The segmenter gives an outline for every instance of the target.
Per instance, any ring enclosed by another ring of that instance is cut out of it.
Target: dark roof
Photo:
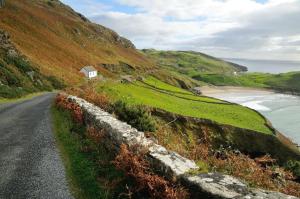
[[[82,68],[82,70],[86,70],[87,72],[98,71],[92,66],[86,66]]]

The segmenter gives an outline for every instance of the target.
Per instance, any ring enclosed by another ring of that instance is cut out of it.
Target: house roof
[[[84,70],[88,72],[97,71],[93,66],[86,66],[84,67],[80,70]]]

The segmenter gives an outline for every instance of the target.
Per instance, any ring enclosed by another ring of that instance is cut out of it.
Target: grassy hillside
[[[239,73],[247,71],[247,68],[233,63],[224,61],[202,53],[187,51],[168,51],[146,50],[146,49],[141,51],[147,56],[152,59],[163,69],[176,73],[176,74],[191,78],[200,82],[221,86],[237,86],[254,87],[269,88],[285,92],[300,93],[300,72],[293,72],[281,74],[253,73]],[[234,75],[234,72],[238,72],[239,75]]]
[[[82,77],[78,71],[85,65],[94,65],[104,76],[113,76],[113,73],[107,69],[109,65],[119,68],[129,68],[129,70],[146,70],[149,68],[153,68],[154,64],[142,54],[138,52],[130,41],[121,37],[113,31],[102,26],[92,23],[83,16],[57,0],[15,0],[11,1],[7,1],[5,6],[0,9],[0,28],[8,32],[11,36],[11,40],[20,52],[25,56],[39,69],[41,73],[57,77],[59,79],[63,80],[68,84],[79,83]]]
[[[227,124],[243,128],[255,130],[267,134],[271,134],[271,130],[265,125],[265,119],[254,111],[245,107],[206,97],[197,96],[190,92],[170,85],[162,82],[152,77],[150,77],[142,82],[140,81],[128,84],[116,83],[111,83],[101,84],[98,88],[99,92],[105,91],[116,100],[120,99],[129,103],[130,104],[141,104],[162,109],[171,112],[186,116],[190,116],[200,118],[210,119],[223,124]]]
[[[35,66],[22,55],[15,47],[11,42],[8,33],[0,29],[0,98],[17,98],[30,93],[42,91],[49,91],[55,88],[62,88],[64,85],[59,81],[55,77],[47,75],[47,76],[40,73],[39,69]]]
[[[221,86],[227,86],[225,85],[236,86],[257,87],[274,89],[283,92],[300,93],[300,72],[289,72],[291,73],[275,74],[255,73],[251,73],[241,74],[236,76],[232,75],[210,74],[199,74],[193,78],[197,80],[206,82],[214,85]]]
[[[157,64],[162,67],[191,77],[195,76],[199,74],[233,74],[234,71],[238,72],[241,71],[247,71],[247,68],[239,65],[224,61],[202,53],[190,51],[159,51],[151,49],[145,49],[141,51],[150,58],[156,61]]]

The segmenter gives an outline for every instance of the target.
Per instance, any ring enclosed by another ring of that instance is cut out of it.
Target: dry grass
[[[84,121],[83,112],[80,106],[77,104],[73,102],[70,102],[65,95],[61,94],[58,94],[55,99],[55,103],[57,107],[68,110],[70,111],[75,122],[77,122],[79,124],[83,124]]]
[[[78,83],[82,80],[79,71],[83,65],[92,65],[96,66],[100,73],[106,75],[111,75],[111,73],[99,65],[101,63],[107,63],[118,64],[120,60],[133,66],[137,69],[145,69],[155,66],[146,57],[134,49],[125,48],[119,44],[112,41],[114,34],[108,29],[101,31],[97,30],[96,26],[90,23],[83,22],[74,12],[67,8],[56,3],[54,7],[49,7],[45,1],[34,1],[15,0],[13,1],[8,1],[5,7],[1,9],[0,27],[10,33],[13,41],[21,52],[25,54],[30,60],[39,66],[43,74],[52,75],[64,80],[70,84]]]
[[[126,175],[136,181],[136,187],[129,192],[146,192],[151,198],[164,199],[184,199],[189,197],[188,192],[183,188],[178,186],[174,186],[173,184],[161,177],[155,174],[151,171],[150,166],[141,154],[140,156],[134,154],[128,150],[127,146],[123,144],[121,147],[119,155],[115,159],[114,163],[117,168],[125,172]]]
[[[106,95],[103,93],[98,93],[92,85],[94,84],[89,84],[88,86],[87,84],[79,87],[73,87],[66,89],[66,92],[69,94],[82,98],[106,111],[108,111],[110,110],[111,102],[110,98]]]
[[[275,191],[279,191],[283,193],[300,197],[300,184],[294,181],[294,177],[292,173],[276,165],[276,160],[273,159],[268,155],[259,158],[253,159],[246,155],[231,149],[220,148],[219,150],[213,150],[211,144],[209,128],[202,127],[202,134],[201,138],[172,131],[172,129],[165,126],[161,128],[155,133],[155,137],[158,141],[169,149],[176,151],[180,154],[196,161],[197,162],[201,163],[199,172],[206,171],[208,168],[201,168],[201,166],[208,166],[209,171],[216,171],[228,174],[234,176],[243,180],[251,186]]]

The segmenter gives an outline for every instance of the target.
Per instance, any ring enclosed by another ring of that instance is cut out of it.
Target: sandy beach
[[[243,105],[258,111],[270,120],[275,128],[290,138],[299,145],[300,143],[300,136],[299,132],[300,124],[300,97],[293,95],[278,93],[274,91],[266,89],[254,88],[237,87],[229,86],[205,86],[201,88],[202,94],[208,96]]]
[[[228,86],[204,86],[200,88],[203,95],[205,95],[209,96],[215,94],[219,94],[231,92],[237,92],[235,93],[241,92],[245,92],[250,91],[248,92],[262,93],[267,94],[276,93],[273,91],[268,89],[260,88],[241,87]]]

